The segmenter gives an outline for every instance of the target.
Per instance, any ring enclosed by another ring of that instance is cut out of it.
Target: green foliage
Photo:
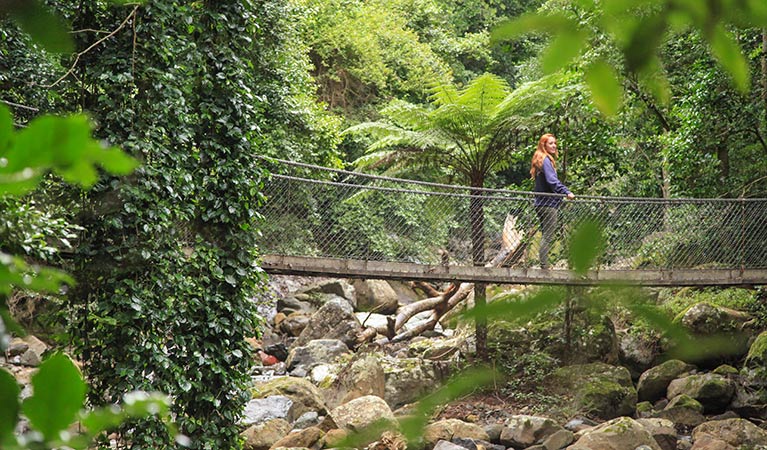
[[[650,0],[638,2],[631,0],[613,0],[602,2],[584,0],[572,2],[579,14],[568,14],[561,8],[551,8],[529,14],[499,26],[493,34],[495,40],[510,39],[528,32],[544,32],[553,35],[546,51],[543,68],[548,74],[569,64],[587,48],[587,44],[608,34],[620,51],[627,70],[637,75],[658,100],[664,103],[669,100],[668,83],[662,70],[658,52],[667,34],[684,30],[692,30],[700,33],[706,41],[712,54],[731,77],[733,83],[740,92],[748,92],[750,80],[747,60],[729,28],[733,25],[748,27],[761,27],[767,24],[767,9],[757,2],[726,2],[726,6],[718,2],[709,3]],[[597,57],[596,63],[586,67],[586,79],[603,113],[612,114],[619,109],[620,96],[615,96],[615,89],[619,84],[615,75],[603,69],[611,64],[604,57]],[[596,29],[584,26],[584,16],[590,16],[589,22],[596,24]]]
[[[248,397],[246,386],[250,379],[249,347],[243,338],[257,334],[260,323],[252,297],[258,292],[264,275],[257,265],[258,206],[264,201],[259,188],[265,173],[257,156],[274,155],[336,166],[337,121],[323,112],[316,103],[307,70],[309,64],[293,29],[296,10],[279,0],[202,5],[162,1],[144,5],[111,6],[97,1],[79,8],[68,2],[51,2],[80,32],[73,34],[79,55],[60,65],[50,64],[40,84],[53,84],[47,97],[36,97],[21,83],[25,76],[1,78],[16,102],[49,107],[54,104],[78,105],[99,124],[98,135],[105,142],[117,142],[144,164],[130,177],[118,178],[87,170],[79,160],[98,163],[109,172],[120,171],[119,159],[89,146],[67,145],[73,151],[53,169],[63,178],[73,177],[95,187],[87,194],[52,186],[58,197],[34,194],[35,200],[56,200],[72,209],[71,219],[84,230],[76,246],[72,262],[78,283],[60,314],[90,382],[89,400],[96,406],[118,402],[122,393],[137,390],[167,392],[174,397],[173,414],[198,448],[232,448],[241,440],[234,425]],[[120,428],[121,444],[154,448],[172,445],[160,419],[131,420]],[[37,55],[20,61],[13,73],[27,73],[28,65],[47,59],[5,28],[0,35],[9,43],[8,55]],[[23,203],[7,222],[50,215],[57,209],[35,211]],[[40,254],[50,247],[33,240],[27,253]],[[28,127],[55,131],[58,124],[29,122]],[[103,35],[92,30],[114,31],[109,40],[98,42]],[[39,226],[28,230],[22,237],[42,235]],[[62,234],[74,228],[62,223],[54,230]]]
[[[450,84],[438,83],[432,88],[431,107],[427,107],[400,102],[394,102],[382,110],[383,121],[363,123],[349,128],[344,133],[370,133],[376,140],[368,147],[368,154],[355,161],[358,166],[365,167],[384,162],[396,169],[407,166],[441,166],[461,176],[466,184],[480,188],[489,174],[505,167],[514,151],[513,143],[529,129],[543,126],[547,118],[539,113],[552,107],[572,93],[576,83],[567,74],[556,74],[534,82],[527,83],[512,91],[503,79],[491,74],[485,74],[476,78],[462,89]]]
[[[712,305],[720,306],[743,311],[750,311],[758,301],[755,291],[741,288],[707,288],[701,289],[685,288],[677,291],[666,290],[661,298],[662,304],[662,309],[671,317],[675,317],[680,313],[692,306],[699,303],[708,303]]]
[[[9,450],[56,448],[84,449],[89,447],[97,436],[106,431],[113,429],[129,418],[157,416],[163,420],[170,435],[174,436],[178,443],[187,445],[189,440],[178,434],[170,421],[169,413],[170,399],[162,394],[149,394],[142,392],[134,392],[126,395],[121,405],[113,405],[107,408],[83,411],[86,387],[78,369],[68,357],[57,352],[46,359],[32,378],[33,394],[20,405],[18,397],[20,393],[16,380],[8,371],[0,368],[0,398],[4,407],[0,410],[0,445]],[[13,435],[21,411],[28,418],[31,430],[21,435]],[[70,425],[78,420],[84,427],[83,431],[73,433],[69,431]]]
[[[59,16],[53,13],[38,0],[29,0],[20,2],[6,2],[0,5],[0,14],[8,14],[40,45],[50,52],[66,53],[72,51],[73,44],[66,25]]]
[[[22,411],[29,419],[32,426],[41,432],[45,440],[50,441],[58,438],[58,433],[72,422],[85,399],[86,387],[80,376],[79,372],[68,357],[62,354],[56,354],[46,360],[32,379],[34,394],[23,402]]]

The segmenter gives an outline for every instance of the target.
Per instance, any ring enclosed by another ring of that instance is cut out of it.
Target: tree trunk
[[[472,256],[472,261],[474,266],[484,266],[485,260],[484,203],[483,192],[478,189],[472,189],[471,194],[469,216],[471,224]],[[477,358],[485,362],[488,358],[487,345],[487,327],[486,318],[480,313],[475,321],[476,339],[476,348]],[[475,307],[479,310],[483,309],[486,304],[486,284],[482,283],[474,283],[474,299]],[[480,176],[476,176],[471,181],[471,188],[482,188],[484,181],[484,177]]]
[[[728,148],[724,145],[719,145],[717,148],[717,157],[720,163],[720,174],[722,181],[726,180],[729,176],[730,172],[730,167],[729,152]]]
[[[762,43],[761,66],[761,84],[762,90],[761,97],[763,105],[764,111],[764,124],[767,125],[767,29],[762,29]]]

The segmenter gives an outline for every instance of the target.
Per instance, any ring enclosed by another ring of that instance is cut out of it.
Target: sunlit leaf
[[[125,175],[130,173],[139,166],[138,161],[128,155],[120,149],[116,147],[111,147],[101,150],[103,154],[99,160],[103,168],[109,172],[116,175]]]
[[[561,32],[566,32],[573,33],[579,28],[577,22],[561,14],[549,14],[532,13],[525,14],[515,19],[502,22],[491,31],[491,43],[512,39],[533,32],[543,32],[549,34],[557,34]]]
[[[25,32],[29,34],[35,42],[51,52],[60,53],[73,52],[74,44],[67,27],[59,16],[55,15],[45,7],[42,2],[35,0],[27,0],[6,4],[0,4],[0,13],[9,12]]]
[[[66,429],[75,418],[77,413],[82,407],[85,399],[86,385],[82,379],[79,371],[69,357],[61,353],[56,353],[41,364],[37,373],[32,377],[33,395],[25,400],[23,404],[23,413],[28,417],[33,428],[41,432],[46,439],[50,440],[58,438],[60,431]]]
[[[605,240],[601,226],[597,222],[591,221],[585,221],[576,228],[571,237],[569,258],[572,269],[578,274],[585,274],[588,270],[596,261],[603,251],[605,246]]]
[[[585,80],[591,91],[594,102],[601,112],[607,116],[611,116],[616,115],[622,104],[623,96],[623,89],[617,78],[617,75],[610,65],[603,60],[598,60],[586,67]]]
[[[750,77],[748,65],[740,47],[730,33],[726,31],[722,25],[717,25],[707,37],[711,47],[712,53],[732,78],[736,88],[743,93],[748,92],[750,84]]]
[[[559,34],[555,35],[545,50],[541,60],[543,72],[547,74],[550,74],[562,68],[578,56],[585,45],[587,36],[583,31],[576,29],[564,29]]]
[[[17,422],[19,410],[19,399],[20,389],[16,380],[13,375],[4,369],[0,369],[0,448],[13,433]]]
[[[0,158],[2,158],[11,144],[13,137],[13,119],[10,110],[4,105],[0,103]],[[1,166],[4,163],[0,163]]]

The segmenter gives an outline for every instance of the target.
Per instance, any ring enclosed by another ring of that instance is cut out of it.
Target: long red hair
[[[556,138],[553,134],[547,133],[541,136],[532,158],[530,172],[531,178],[535,179],[538,173],[542,170],[544,161],[547,156],[551,159],[552,165],[556,171],[556,160],[554,156],[545,151],[545,142],[550,138]]]

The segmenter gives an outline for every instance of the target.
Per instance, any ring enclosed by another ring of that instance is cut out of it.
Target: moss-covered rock
[[[599,449],[634,449],[640,447],[647,447],[653,450],[661,450],[650,431],[636,421],[628,417],[620,417],[594,427],[585,431],[575,444],[576,448]]]
[[[764,331],[757,336],[750,346],[745,362],[748,367],[763,367],[767,366],[767,331]]]
[[[739,373],[738,369],[730,365],[726,364],[722,364],[714,369],[712,373],[719,375],[725,376],[726,377],[735,376]]]
[[[294,403],[294,415],[297,417],[306,412],[313,411],[323,414],[327,411],[324,399],[318,388],[314,386],[311,382],[303,378],[293,377],[281,377],[265,382],[256,384],[252,390],[253,398],[263,398],[275,395],[283,395],[291,399]]]
[[[763,448],[767,443],[767,432],[747,420],[738,418],[713,421],[702,424],[694,429],[692,435],[693,442],[702,441],[707,437],[721,440],[736,448]]]
[[[633,386],[629,372],[626,368],[600,363],[591,363],[591,364],[568,366],[556,370],[547,380],[553,391],[571,398],[573,408],[588,415],[607,419],[611,419],[621,416],[630,416],[634,414],[637,401],[637,393]]]
[[[667,419],[679,426],[692,427],[699,425],[705,421],[703,414],[703,406],[696,400],[686,395],[682,394],[673,398],[666,406],[663,410],[654,414],[655,417]]]
[[[735,360],[744,356],[748,350],[748,342],[753,332],[747,325],[753,319],[749,314],[729,308],[715,305],[705,302],[700,302],[680,312],[674,319],[674,323],[680,324],[694,336],[705,337],[715,337],[720,342],[705,355],[697,356],[699,365],[711,367],[729,361]]]
[[[764,419],[767,418],[767,368],[753,368],[745,367],[736,378],[737,379],[735,394],[730,404],[730,408],[742,417],[756,417]]]
[[[720,375],[711,373],[688,376],[674,380],[669,384],[667,394],[670,399],[682,394],[685,394],[700,402],[703,406],[705,413],[715,413],[723,411],[729,404],[735,392],[735,385],[734,381]]]
[[[643,401],[637,403],[635,410],[638,417],[651,417],[652,413],[654,413],[654,408],[652,403],[648,401]]]
[[[668,385],[673,380],[692,371],[695,367],[680,360],[669,360],[642,373],[638,381],[637,386],[638,400],[653,402],[665,396]]]

